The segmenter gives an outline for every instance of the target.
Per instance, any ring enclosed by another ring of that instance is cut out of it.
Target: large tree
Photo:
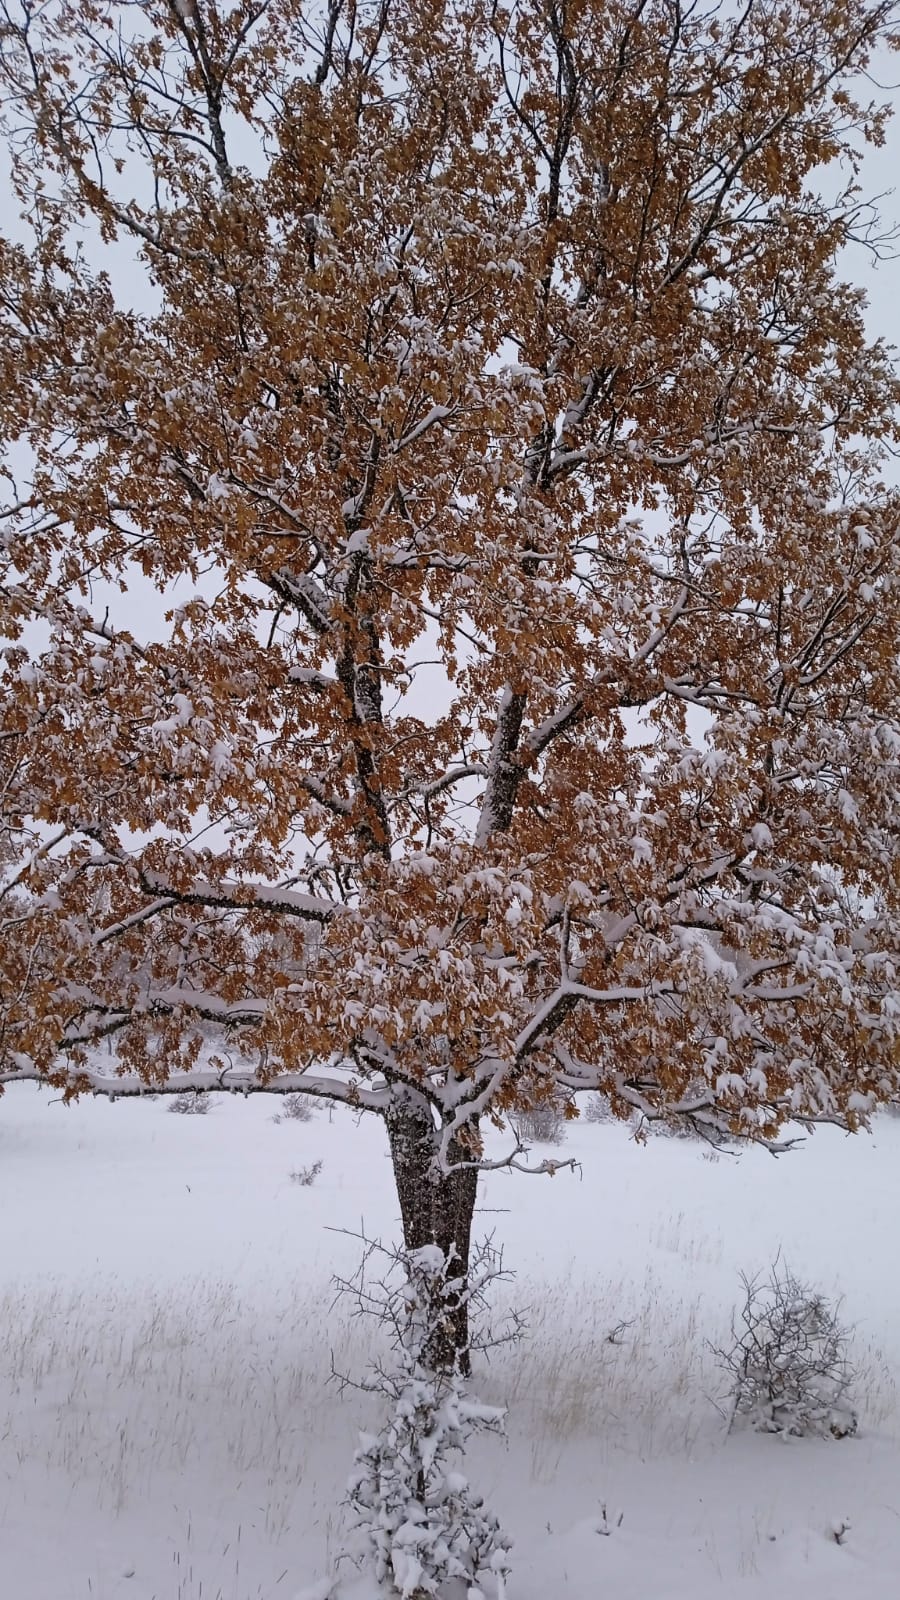
[[[2,592],[0,1074],[125,1094],[190,1071],[199,1086],[308,1090],[386,1118],[408,1245],[467,1246],[485,1120],[559,1091],[601,1090],[616,1112],[689,1117],[706,1130],[775,1142],[788,1118],[856,1123],[898,1087],[900,555],[897,500],[881,464],[897,438],[898,381],[888,351],[865,335],[863,295],[839,276],[848,242],[876,243],[856,178],[861,149],[883,138],[883,111],[858,100],[865,66],[897,14],[890,0],[749,0],[737,5],[666,0],[328,0],[7,2],[1,62],[3,114],[20,219],[1,244],[0,413],[8,449]],[[114,1042],[116,1065],[99,1070],[98,1041]]]

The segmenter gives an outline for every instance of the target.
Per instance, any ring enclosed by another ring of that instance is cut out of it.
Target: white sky
[[[889,125],[886,145],[881,149],[869,149],[860,180],[865,197],[883,196],[879,206],[885,228],[900,227],[900,54],[883,49],[873,63],[871,97],[893,101],[894,115]],[[870,303],[867,321],[870,333],[884,338],[900,349],[900,236],[893,247],[899,257],[874,264],[867,251],[857,248],[847,251],[845,276],[866,288]]]

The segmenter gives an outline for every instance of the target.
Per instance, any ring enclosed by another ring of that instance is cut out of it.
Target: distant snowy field
[[[847,1139],[829,1129],[778,1162],[760,1151],[715,1159],[694,1143],[662,1138],[638,1148],[618,1126],[574,1124],[563,1152],[582,1161],[581,1177],[493,1174],[482,1187],[481,1232],[494,1231],[516,1276],[506,1295],[529,1312],[530,1337],[478,1375],[483,1398],[510,1402],[508,1442],[480,1442],[468,1471],[515,1536],[513,1600],[896,1600],[900,1584],[900,1411],[894,1382],[900,1369],[900,1120],[881,1119],[873,1135]],[[372,1400],[327,1382],[332,1365],[361,1377],[373,1335],[333,1298],[331,1274],[354,1267],[360,1248],[339,1229],[393,1236],[396,1210],[381,1126],[320,1108],[309,1123],[273,1122],[276,1100],[219,1101],[206,1117],[169,1115],[166,1102],[84,1103],[71,1109],[23,1085],[0,1100],[0,1596],[5,1600],[290,1600],[323,1573],[340,1547],[341,1501],[358,1427],[373,1422]],[[741,1271],[767,1267],[779,1248],[797,1273],[844,1297],[861,1369],[862,1434],[847,1443],[791,1442],[745,1435],[728,1437],[713,1401],[719,1381],[704,1342],[725,1335]],[[324,1167],[311,1189],[291,1181],[290,1173],[319,1159]],[[606,1336],[620,1320],[636,1319],[617,1345]],[[611,1533],[597,1532],[603,1506]]]

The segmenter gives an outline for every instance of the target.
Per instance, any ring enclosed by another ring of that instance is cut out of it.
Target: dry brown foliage
[[[741,7],[662,0],[365,0],[5,2],[0,91],[20,217],[0,242],[0,417],[7,446],[1,625],[2,1074],[129,1090],[194,1063],[201,1086],[227,1068],[218,1039],[238,1054],[228,1082],[308,1088],[382,1110],[405,1084],[427,1094],[448,1140],[467,1120],[564,1089],[601,1088],[619,1112],[675,1110],[711,1127],[772,1140],[788,1115],[856,1120],[898,1088],[898,495],[883,482],[885,452],[896,443],[898,383],[890,352],[865,335],[862,293],[840,279],[837,256],[851,238],[879,242],[854,176],[864,141],[881,142],[885,114],[857,98],[870,52],[895,26],[891,0],[749,0]],[[98,1073],[93,1045],[115,1038],[123,1080]]]

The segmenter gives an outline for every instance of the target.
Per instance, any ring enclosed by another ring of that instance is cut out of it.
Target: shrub
[[[310,1165],[291,1172],[289,1177],[293,1183],[307,1187],[311,1187],[322,1170],[323,1164],[322,1160],[318,1160]]]
[[[616,1120],[606,1097],[599,1093],[593,1093],[587,1098],[581,1114],[584,1121],[591,1124],[608,1123]]]
[[[776,1262],[767,1279],[742,1277],[744,1299],[737,1318],[732,1321],[732,1346],[713,1351],[728,1378],[732,1410],[730,1428],[741,1419],[758,1431],[798,1436],[845,1437],[855,1433],[858,1419],[849,1397],[855,1375],[848,1358],[849,1331],[840,1322],[840,1302],[834,1305]]]
[[[300,1122],[308,1122],[313,1119],[314,1109],[309,1096],[300,1092],[295,1092],[284,1095],[279,1111],[274,1114],[271,1120],[278,1125],[287,1119]]]
[[[168,1106],[168,1111],[175,1114],[186,1115],[206,1115],[211,1108],[211,1097],[206,1093],[190,1090],[183,1090],[170,1099]]]
[[[376,1391],[386,1403],[386,1415],[378,1433],[362,1435],[348,1486],[348,1501],[355,1523],[352,1552],[373,1577],[378,1594],[398,1600],[487,1600],[487,1595],[502,1600],[509,1568],[509,1540],[461,1469],[466,1444],[472,1435],[503,1432],[504,1410],[483,1404],[469,1393],[458,1358],[451,1370],[435,1370],[429,1357],[451,1304],[461,1295],[477,1303],[491,1284],[503,1275],[499,1258],[487,1244],[476,1251],[467,1280],[459,1278],[457,1265],[435,1246],[409,1251],[369,1246],[368,1259],[375,1252],[387,1258],[390,1274],[373,1288],[365,1280],[365,1262],[357,1283],[339,1285],[356,1296],[358,1309],[387,1325],[391,1347],[390,1359],[374,1363],[371,1378],[359,1386]],[[476,1338],[475,1347],[483,1349],[519,1336],[521,1322],[514,1316],[505,1331]]]
[[[566,1124],[565,1105],[556,1098],[537,1102],[527,1110],[516,1115],[514,1122],[514,1131],[521,1144],[561,1144],[565,1138]]]

